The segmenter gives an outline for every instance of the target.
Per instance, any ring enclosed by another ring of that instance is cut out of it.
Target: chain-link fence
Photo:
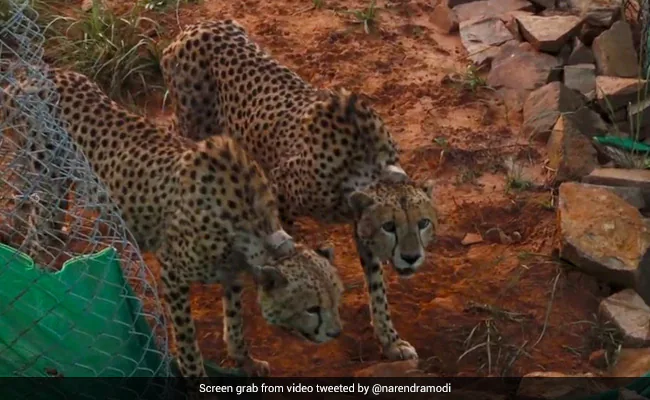
[[[109,201],[106,190],[94,174],[84,156],[75,152],[68,136],[48,110],[56,100],[57,93],[43,73],[47,67],[42,60],[44,40],[28,0],[0,0],[0,99],[6,112],[7,88],[17,84],[19,73],[38,80],[47,91],[47,95],[26,93],[12,98],[15,107],[0,120],[0,376],[61,377],[157,377],[170,375],[171,358],[167,341],[167,325],[156,287],[156,278],[146,265],[120,217]],[[39,146],[38,136],[56,139],[57,146]],[[40,168],[33,168],[35,159],[39,161]]]

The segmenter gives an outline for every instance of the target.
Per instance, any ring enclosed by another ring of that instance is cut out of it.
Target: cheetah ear
[[[406,172],[400,166],[396,165],[387,165],[382,172],[382,180],[389,182],[396,183],[406,182],[408,180],[408,176]]]
[[[434,182],[432,179],[428,179],[422,186],[422,188],[430,199],[431,198],[433,197],[434,184]]]
[[[273,290],[280,289],[288,285],[288,281],[286,277],[276,267],[265,266],[260,268],[255,272],[254,277],[258,285],[262,286],[265,291],[269,291]]]
[[[334,259],[334,251],[333,247],[329,246],[325,247],[322,247],[315,249],[315,252],[321,256],[325,258],[331,263],[333,263]]]
[[[356,93],[348,93],[346,91],[341,94],[347,97],[347,103],[345,107],[345,116],[346,120],[351,121],[353,117],[357,110],[357,105],[359,98]]]
[[[373,198],[367,194],[361,191],[354,191],[349,195],[348,199],[348,203],[350,207],[354,212],[355,214],[360,215],[367,207],[371,206],[375,202]]]

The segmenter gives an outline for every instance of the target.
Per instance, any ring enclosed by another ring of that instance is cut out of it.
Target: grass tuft
[[[365,33],[368,34],[375,28],[377,24],[378,8],[376,5],[376,0],[371,0],[370,4],[362,10],[351,10],[343,11],[344,14],[352,15],[355,19],[352,23],[358,24],[362,24],[364,29]]]
[[[95,81],[113,98],[120,99],[130,96],[136,96],[148,91],[162,88],[160,63],[161,51],[154,39],[160,36],[160,26],[154,20],[141,16],[144,9],[142,4],[137,4],[130,11],[119,15],[101,5],[100,1],[94,0],[91,8],[87,11],[76,9],[64,16],[53,7],[47,8],[40,3],[36,8],[39,12],[39,23],[43,27],[46,40],[44,56],[47,62],[56,67],[69,68],[86,75]]]

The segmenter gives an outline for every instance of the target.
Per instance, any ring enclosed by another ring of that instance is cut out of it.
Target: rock
[[[572,51],[572,46],[568,43],[567,43],[563,45],[561,49],[557,55],[558,63],[561,65],[566,65],[569,57]]]
[[[494,17],[498,17],[512,11],[535,11],[533,6],[528,0],[484,0],[460,5],[453,8],[453,12],[455,13],[459,23],[472,19],[478,19]]]
[[[592,46],[594,40],[598,36],[604,32],[608,28],[593,26],[584,22],[578,36],[583,43],[588,46]]]
[[[585,183],[618,187],[622,186],[631,187],[636,187],[642,190],[646,202],[648,202],[648,198],[646,193],[650,193],[650,170],[611,168],[598,168],[581,180]]]
[[[628,288],[634,288],[636,284],[636,271],[642,258],[650,244],[650,232],[639,211],[612,192],[601,188],[588,187],[579,183],[567,182],[560,185],[558,215],[561,241],[560,246],[560,257],[569,261],[585,272],[603,281]]]
[[[567,0],[571,8],[578,11],[589,25],[608,28],[620,17],[623,0],[601,0],[597,1],[591,0]]]
[[[498,227],[494,227],[487,230],[484,235],[485,240],[492,243],[507,244],[511,244],[513,240]]]
[[[589,357],[589,363],[593,366],[600,369],[604,369],[608,367],[607,353],[605,349],[600,349],[591,353]]]
[[[567,60],[567,65],[588,64],[595,64],[595,59],[592,50],[584,44],[577,36],[574,40],[573,49]]]
[[[618,400],[647,400],[649,399],[641,395],[634,391],[628,389],[624,387],[619,388],[619,393]]]
[[[430,17],[432,23],[440,29],[446,33],[451,33],[457,31],[459,26],[458,18],[456,13],[444,2],[440,2],[435,6],[433,11]]]
[[[498,46],[510,40],[514,40],[513,36],[502,21],[496,17],[475,20],[462,21],[459,26],[461,41],[469,54],[469,58],[477,65],[482,65],[486,63],[490,63],[499,50]]]
[[[636,140],[641,140],[645,139],[647,131],[643,128],[650,126],[650,99],[645,99],[635,104],[630,104],[627,110],[628,114],[627,116],[632,128],[630,132]]]
[[[418,360],[407,360],[403,361],[387,362],[378,363],[366,368],[359,370],[354,373],[354,377],[412,377],[435,376],[435,375],[425,373],[419,369],[419,364]]]
[[[477,1],[479,0],[444,0],[439,3],[439,4],[443,4],[450,8],[452,8],[462,4],[472,3]]]
[[[461,244],[466,246],[483,242],[481,235],[473,233],[467,233],[463,239],[462,238]]]
[[[578,127],[581,133],[586,136],[591,140],[593,137],[607,135],[611,130],[609,126],[605,122],[598,113],[594,111],[588,106],[584,106],[573,112],[567,112],[566,114],[571,116],[574,122]]]
[[[517,17],[520,16],[534,15],[533,13],[526,11],[510,11],[500,16],[500,18],[504,23],[506,27],[511,33],[515,39],[520,42],[524,40],[519,29],[519,26],[516,20]]]
[[[595,379],[584,379],[587,378],[596,378],[595,374],[589,373],[570,375],[557,372],[534,372],[526,375],[522,378],[517,391],[517,398],[544,399],[565,399],[574,397],[579,398],[593,394],[599,394],[608,389],[604,386]],[[584,378],[582,379],[530,379],[532,378]]]
[[[554,9],[555,7],[555,0],[531,0],[532,2],[533,3],[546,9]]]
[[[452,296],[446,297],[437,297],[432,300],[429,304],[435,308],[439,308],[448,312],[449,311],[457,312],[460,309],[464,308],[463,301],[456,297]]]
[[[597,152],[589,139],[579,129],[579,124],[571,114],[562,114],[558,119],[549,138],[547,145],[549,163],[549,167],[555,171],[554,181],[558,183],[573,180],[578,180],[587,175],[598,166]]]
[[[623,77],[631,78],[639,76],[639,70],[637,54],[634,45],[630,27],[625,21],[617,21],[612,27],[595,38],[592,47],[598,70],[600,75]]]
[[[650,343],[650,307],[646,305],[642,298],[632,289],[626,289],[606,298],[601,301],[599,309],[600,316],[603,320],[611,322],[622,335],[623,340],[622,345],[628,347],[647,347]]]
[[[558,66],[558,61],[551,55],[536,52],[529,43],[505,43],[501,48],[492,61],[491,69],[487,77],[487,84],[498,91],[501,96],[509,100],[507,103],[509,108],[517,111],[521,110],[526,99],[532,91],[547,84],[552,79],[554,71]]]
[[[646,81],[632,78],[625,78],[606,76],[598,76],[596,79],[596,99],[601,109],[607,112],[615,112],[625,107],[630,103],[635,103],[639,97],[639,91],[643,92],[646,88]]]
[[[646,202],[643,193],[641,189],[637,187],[625,186],[614,186],[598,185],[583,183],[586,187],[596,187],[611,191],[612,192],[630,204],[638,209],[644,209],[646,206]]]
[[[589,100],[593,100],[596,95],[596,67],[592,64],[579,64],[575,65],[564,65],[564,84],[570,89],[576,90],[585,96]]]
[[[639,263],[639,267],[636,272],[635,277],[635,290],[644,301],[646,305],[650,305],[650,252],[646,252]],[[646,226],[650,226],[650,222],[648,219],[645,220]]]
[[[635,348],[623,348],[619,353],[615,364],[612,368],[609,375],[611,377],[618,378],[639,377],[644,376],[650,369],[650,348],[637,349]]]
[[[561,113],[575,111],[579,109],[585,102],[584,97],[578,93],[568,88],[560,82],[553,82],[535,90],[529,95],[524,104],[523,111],[524,122],[522,128],[522,132],[525,136],[533,138],[544,142],[548,141],[551,131]]]
[[[543,17],[542,16],[522,16],[517,18],[520,28],[523,37],[529,42],[538,50],[551,53],[555,53],[559,52],[565,43],[579,33],[582,22],[581,18],[573,16],[555,16]]]

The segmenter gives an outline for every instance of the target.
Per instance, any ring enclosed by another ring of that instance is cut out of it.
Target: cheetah
[[[253,277],[258,289],[258,299],[264,318],[269,324],[289,330],[313,343],[324,343],[339,336],[342,328],[339,312],[339,304],[343,289],[337,270],[333,267],[333,250],[329,248],[312,250],[297,242],[282,228],[276,198],[266,177],[258,163],[230,138],[217,136],[197,142],[173,134],[143,117],[130,112],[110,99],[96,84],[83,74],[60,69],[49,69],[44,73],[58,93],[58,104],[49,108],[65,125],[76,151],[84,154],[93,170],[105,186],[141,251],[154,252],[160,263],[163,296],[173,329],[177,347],[177,358],[181,374],[190,379],[205,377],[206,373],[191,312],[190,287],[191,282],[220,283],[223,287],[224,338],[229,355],[249,375],[269,375],[269,363],[251,357],[244,337],[241,305],[242,277],[245,273]],[[45,89],[30,78],[22,78],[6,91],[7,106],[3,107],[4,118],[9,118],[9,110],[15,110],[20,96],[37,96],[32,101],[44,100]],[[53,149],[57,139],[32,129],[33,168],[55,180],[38,148]],[[55,233],[58,226],[46,226]]]
[[[427,245],[434,241],[438,223],[437,212],[433,203],[433,184],[430,180],[421,185],[413,182],[399,164],[398,148],[381,118],[359,95],[345,90],[320,90],[312,86],[295,73],[275,60],[250,38],[244,28],[233,19],[188,25],[163,51],[161,65],[173,111],[169,128],[194,141],[224,134],[234,137],[260,164],[271,181],[278,200],[283,225],[291,232],[294,220],[299,217],[311,217],[325,223],[352,223],[357,250],[366,280],[370,304],[371,322],[384,354],[391,360],[418,358],[416,349],[399,336],[391,321],[381,266],[388,260],[401,277],[411,276],[424,263]]]

